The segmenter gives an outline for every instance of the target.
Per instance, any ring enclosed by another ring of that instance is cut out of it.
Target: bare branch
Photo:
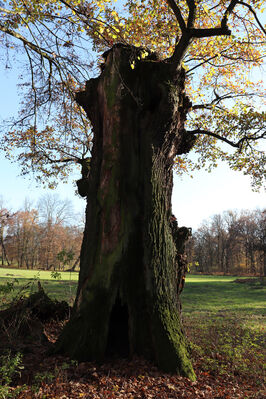
[[[187,28],[192,28],[194,26],[196,11],[196,5],[194,0],[186,0],[186,2],[188,6],[189,10],[189,14],[187,22]]]
[[[58,67],[57,63],[54,58],[53,53],[48,50],[46,50],[31,42],[23,36],[17,32],[9,28],[8,28],[1,23],[0,24],[0,30],[5,33],[15,38],[20,41],[26,46],[33,50],[44,58],[48,60]]]
[[[183,33],[179,41],[176,46],[174,51],[172,55],[169,59],[169,61],[174,63],[178,64],[181,62],[185,55],[188,48],[192,41],[192,37],[186,32],[184,35]]]
[[[265,29],[258,18],[256,13],[253,9],[251,5],[248,4],[243,1],[237,1],[237,3],[242,5],[248,8],[249,10],[253,15],[257,23],[264,34],[266,35],[266,31]]]
[[[202,38],[207,37],[227,35],[231,35],[231,32],[227,25],[228,17],[233,10],[237,3],[237,0],[231,0],[231,1],[221,21],[221,26],[214,28],[193,28],[195,15],[195,9],[196,5],[194,0],[186,0],[189,8],[189,12],[188,25],[182,28],[180,24],[182,32],[181,38],[177,44],[175,48],[174,52],[172,56],[169,60],[175,63],[180,63],[184,56],[191,42],[195,38]],[[167,0],[173,11],[181,12],[174,1],[173,1]],[[173,3],[171,7],[170,3]],[[177,16],[175,12],[176,18]]]
[[[217,58],[221,55],[225,53],[233,47],[234,46],[230,46],[230,47],[225,49],[221,51],[220,52],[218,56],[218,54],[214,54],[216,55],[209,57],[208,59],[204,59],[203,57],[203,61],[197,65],[191,68],[187,71],[187,74],[191,73],[192,71],[196,69],[202,65],[203,65],[210,62],[212,60]]]
[[[170,8],[171,8],[175,15],[181,30],[183,33],[186,29],[186,25],[183,17],[181,13],[180,9],[177,5],[175,1],[176,0],[166,0]]]
[[[215,133],[211,132],[207,130],[197,129],[191,131],[187,131],[188,134],[195,135],[205,135],[210,136],[225,142],[231,146],[235,148],[239,148],[239,142],[235,143],[232,141]]]
[[[82,11],[83,10],[79,7],[73,7],[71,4],[64,0],[60,0],[60,2],[64,4],[65,6],[73,11],[79,16],[81,21],[85,24],[88,25],[89,21],[88,20],[88,16],[86,12]],[[111,25],[97,18],[91,18],[90,16],[90,22],[96,22],[102,24],[103,24],[107,27],[117,35],[119,33]],[[102,40],[106,42],[107,45],[111,45],[110,44],[104,37],[101,33],[102,32],[97,31],[100,36],[101,36]],[[119,36],[121,40],[121,42],[126,43],[126,42],[123,37],[119,34]]]
[[[18,15],[17,14],[19,13],[16,11],[14,11],[6,9],[0,6],[0,11],[1,11],[6,14]]]
[[[42,154],[41,152],[41,156],[45,157],[49,162],[49,163],[53,164],[51,163],[66,163],[73,162],[80,163],[80,158],[73,156],[72,158],[58,159],[53,159],[48,156],[47,153],[43,152]]]
[[[231,34],[231,33],[230,29],[226,26],[225,27],[211,28],[203,28],[199,29],[195,28],[192,28],[189,30],[192,37],[195,38],[200,38],[216,36],[223,36],[221,35],[230,36]]]
[[[187,131],[188,134],[195,135],[205,135],[213,137],[226,143],[235,148],[237,148],[241,150],[244,142],[255,141],[261,139],[266,139],[266,132],[263,133],[259,136],[251,135],[253,136],[245,136],[241,138],[238,142],[235,142],[217,134],[207,130],[202,130],[198,128],[198,129],[193,130],[191,131]]]
[[[203,104],[198,104],[192,105],[192,110],[207,109],[212,109],[212,105],[216,105],[225,100],[240,98],[244,97],[245,99],[247,96],[247,94],[238,94],[230,93],[230,92],[220,96],[216,94],[218,93],[215,93],[216,97],[211,102]],[[264,98],[264,96],[256,93],[249,93],[248,96],[249,98],[253,97]]]
[[[221,21],[221,27],[225,29],[228,29],[227,25],[228,21],[228,18],[233,11],[238,2],[238,0],[231,0],[231,1],[225,12],[223,17]]]

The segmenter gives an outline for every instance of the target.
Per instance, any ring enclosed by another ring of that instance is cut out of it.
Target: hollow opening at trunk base
[[[125,358],[128,357],[130,352],[129,347],[128,319],[128,308],[126,304],[122,304],[120,297],[117,294],[116,300],[111,312],[109,323],[109,329],[107,341],[106,352],[106,357],[121,357]]]

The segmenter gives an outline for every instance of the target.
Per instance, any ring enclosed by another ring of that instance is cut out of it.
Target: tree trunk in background
[[[4,240],[2,232],[1,231],[1,236],[0,238],[2,251],[1,260],[2,258],[1,264],[2,262],[2,266],[4,266],[4,261],[6,260],[8,266],[10,266],[10,263],[8,258],[7,255],[4,243]]]
[[[184,93],[184,71],[168,63],[159,61],[154,53],[142,59],[145,54],[142,49],[121,45],[117,45],[104,54],[105,62],[100,76],[87,82],[85,91],[77,94],[77,100],[83,107],[92,123],[94,135],[90,175],[83,181],[87,197],[86,223],[81,253],[79,284],[73,314],[57,344],[57,350],[80,360],[100,360],[107,356],[115,355],[126,356],[134,353],[155,361],[162,370],[177,372],[194,380],[195,376],[188,355],[180,318],[179,294],[183,287],[186,264],[184,254],[184,243],[190,232],[185,228],[178,229],[172,219],[171,199],[172,191],[172,168],[175,155],[188,152],[194,143],[185,136],[184,123],[190,103]],[[130,67],[135,62],[135,69]]]

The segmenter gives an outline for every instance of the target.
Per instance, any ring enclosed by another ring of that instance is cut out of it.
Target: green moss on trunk
[[[77,100],[84,108],[93,124],[94,138],[88,185],[88,200],[86,214],[86,224],[81,254],[81,265],[78,291],[72,318],[57,343],[57,349],[81,360],[102,360],[115,337],[117,315],[120,311],[126,336],[124,341],[129,343],[129,353],[142,355],[156,362],[161,369],[185,375],[194,380],[195,376],[188,355],[179,315],[178,274],[177,252],[171,228],[172,167],[175,154],[188,149],[184,128],[186,104],[184,93],[184,71],[161,61],[153,53],[143,60],[137,62],[134,71],[129,67],[133,56],[137,59],[142,50],[128,46],[118,45],[105,54],[106,62],[105,67],[99,78],[88,81],[86,90],[77,96]]]

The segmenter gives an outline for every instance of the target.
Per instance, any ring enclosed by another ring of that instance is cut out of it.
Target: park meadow
[[[18,334],[19,325],[1,326],[1,336],[6,335],[8,339],[2,339],[2,344],[7,343],[5,355],[1,355],[0,372],[1,387],[0,398],[108,398],[241,398],[263,398],[263,372],[265,325],[264,312],[265,286],[260,278],[251,278],[231,276],[193,275],[188,274],[182,296],[182,316],[184,328],[188,339],[189,350],[197,376],[197,382],[170,374],[164,374],[158,371],[155,366],[141,358],[126,359],[120,358],[107,359],[103,364],[84,362],[79,363],[66,357],[49,355],[49,348],[55,341],[68,317],[67,313],[61,321],[50,316],[42,324],[43,329],[36,343],[36,333],[33,343],[28,337]],[[1,311],[13,303],[29,297],[41,286],[50,298],[57,301],[66,301],[69,305],[73,305],[78,279],[78,272],[55,272],[0,268],[0,279]]]

